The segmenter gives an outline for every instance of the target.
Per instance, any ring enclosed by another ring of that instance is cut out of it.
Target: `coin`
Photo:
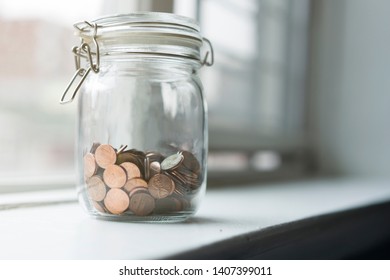
[[[149,158],[150,162],[154,161],[158,161],[159,162],[163,161],[164,157],[161,153],[155,152],[147,152],[145,156],[148,158]]]
[[[150,179],[148,183],[148,188],[150,193],[154,198],[159,199],[164,198],[172,194],[175,188],[175,184],[174,181],[167,176],[163,174],[157,174]]]
[[[117,150],[117,154],[118,154],[124,151],[127,147],[127,145],[121,145],[118,151]]]
[[[105,168],[110,165],[115,164],[116,160],[116,153],[114,149],[114,148],[107,144],[103,144],[96,148],[95,155],[96,162],[100,167]]]
[[[194,173],[194,172],[190,170],[185,167],[183,166],[185,165],[181,165],[180,167],[175,170],[176,171],[182,174],[187,178],[194,179],[198,179],[199,175],[198,173]]]
[[[188,182],[184,176],[181,173],[173,171],[168,173],[170,174],[170,175],[181,182],[181,183],[185,185],[189,183]]]
[[[143,191],[139,191],[131,195],[129,204],[129,208],[135,215],[140,216],[144,216],[148,215],[152,213],[155,207],[155,199],[148,193]]]
[[[150,159],[147,157],[145,157],[144,161],[144,165],[145,169],[144,172],[146,181],[147,180],[151,179],[150,178]]]
[[[116,164],[119,165],[125,162],[130,162],[136,164],[140,171],[143,177],[144,173],[144,155],[143,157],[140,153],[136,154],[132,151],[128,150],[130,151],[125,151],[118,154]]]
[[[130,199],[126,192],[120,189],[115,188],[109,190],[104,200],[104,204],[108,211],[113,214],[121,214],[127,210],[129,206]]]
[[[190,187],[178,184],[177,183],[174,191],[174,194],[176,194],[180,196],[185,196],[189,194],[190,194],[191,190],[191,188]]]
[[[135,194],[140,192],[144,192],[149,193],[148,189],[142,186],[138,187],[137,187],[133,189],[132,190],[129,194],[129,197],[131,197]]]
[[[182,154],[184,158],[183,161],[183,165],[190,170],[195,173],[198,173],[200,170],[200,164],[196,157],[191,152],[187,151],[181,151]]]
[[[92,202],[94,203],[92,203],[95,209],[100,212],[103,213],[105,213],[106,212],[104,208],[99,202],[95,201]]]
[[[127,180],[127,175],[125,169],[120,166],[112,164],[112,165],[107,166],[103,173],[103,179],[106,185],[111,188],[120,188],[124,186]]]
[[[168,170],[172,170],[178,167],[183,160],[184,158],[182,154],[180,153],[176,153],[164,159],[161,163],[161,169],[165,171]]]
[[[89,178],[86,183],[87,185],[87,190],[89,195],[92,200],[97,201],[102,201],[104,198],[106,194],[106,187],[102,179],[98,176],[94,176],[90,178]]]
[[[127,174],[127,180],[134,178],[137,178],[141,176],[141,173],[137,165],[131,162],[125,162],[120,164],[120,166],[124,168]]]
[[[155,212],[159,214],[170,212],[182,211],[182,204],[179,199],[170,196],[165,198],[156,200],[155,203],[156,204],[155,208]]]
[[[128,193],[129,193],[134,189],[139,187],[148,188],[148,185],[146,181],[140,178],[134,178],[127,181],[124,186],[124,190]]]
[[[93,176],[96,172],[98,167],[96,163],[94,155],[91,153],[87,153],[84,157],[84,174],[86,178],[89,178]]]
[[[194,154],[186,150],[179,151],[179,146],[166,158],[160,153],[153,151],[144,152],[136,149],[127,149],[127,145],[121,145],[118,150],[107,144],[93,143],[90,152],[84,155],[84,170],[86,190],[91,200],[91,207],[102,213],[121,214],[129,210],[135,215],[143,216],[155,213],[161,214],[187,210],[191,208],[190,197],[196,197],[204,177],[202,173],[200,162]]]
[[[154,177],[153,176],[158,174],[161,173],[161,166],[159,162],[158,161],[154,161],[150,163],[149,166],[150,177]]]
[[[136,149],[132,149],[128,150],[128,151],[136,155],[141,157],[145,157],[145,153]]]

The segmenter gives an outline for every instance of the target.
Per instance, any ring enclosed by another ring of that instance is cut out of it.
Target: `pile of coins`
[[[157,152],[144,152],[133,149],[126,150],[127,146],[122,146],[117,150],[107,144],[94,143],[89,153],[84,155],[84,174],[86,189],[92,203],[99,212],[119,215],[124,213],[140,216],[145,216],[155,214],[161,214],[182,211],[190,208],[190,199],[197,193],[202,181],[201,166],[195,155],[188,151],[179,151],[169,156],[165,156]]]

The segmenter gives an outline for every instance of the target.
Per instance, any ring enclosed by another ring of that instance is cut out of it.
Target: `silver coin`
[[[169,170],[173,170],[179,166],[182,162],[184,158],[182,154],[181,153],[177,153],[167,157],[161,163],[161,169],[165,171]]]

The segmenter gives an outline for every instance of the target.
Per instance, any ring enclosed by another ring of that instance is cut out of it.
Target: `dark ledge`
[[[172,255],[167,259],[266,259],[275,260],[284,259],[288,260],[295,259],[301,260],[320,259],[390,259],[390,202],[386,202],[349,210],[304,219],[271,227],[258,231],[245,234],[180,254]]]

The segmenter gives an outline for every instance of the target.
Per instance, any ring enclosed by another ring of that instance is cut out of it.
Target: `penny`
[[[137,165],[131,162],[125,162],[120,164],[121,167],[124,168],[127,174],[127,180],[134,178],[141,177],[141,173]]]
[[[129,197],[126,192],[120,189],[111,189],[108,191],[106,196],[104,200],[104,204],[108,211],[113,214],[121,214],[126,211],[129,207],[129,203],[130,201]]]
[[[186,151],[183,151],[181,152],[184,158],[183,161],[183,165],[190,170],[195,173],[198,173],[200,170],[200,164],[195,155],[190,152]]]
[[[145,192],[137,192],[130,197],[129,208],[135,215],[140,216],[144,216],[148,215],[152,213],[155,207],[155,200],[149,193]]]
[[[110,165],[115,164],[117,155],[116,155],[114,148],[107,144],[103,144],[96,148],[95,155],[96,162],[100,167],[105,168]]]
[[[181,211],[182,209],[182,204],[180,200],[174,197],[167,197],[165,198],[156,200],[155,203],[156,204],[155,208],[155,212],[159,214],[163,213]]]
[[[144,171],[144,156],[143,156],[139,154],[135,154],[134,152],[130,151],[125,151],[123,152],[118,154],[117,157],[116,164],[119,165],[125,162],[130,162],[136,164],[142,174]]]
[[[183,160],[184,158],[182,154],[181,153],[177,153],[167,157],[161,163],[161,169],[165,171],[168,170],[172,170],[178,167]]]
[[[180,167],[176,170],[174,170],[184,175],[185,177],[193,179],[198,179],[199,175],[200,174],[195,173],[192,171],[188,169],[182,165],[182,167]]]
[[[189,187],[178,184],[177,183],[174,191],[174,193],[180,196],[184,196],[188,195],[191,191],[191,189]]]
[[[200,163],[195,155],[187,150],[180,151],[178,146],[166,157],[161,154],[152,150],[145,152],[134,149],[127,149],[127,145],[121,145],[118,149],[107,144],[93,143],[90,152],[84,155],[84,175],[87,193],[96,212],[118,214],[128,211],[138,216],[143,216],[155,213],[162,215],[185,210],[191,209],[190,198],[195,198],[200,189],[204,177]]]
[[[136,155],[137,156],[141,157],[145,157],[145,153],[136,149],[132,149],[128,150],[128,151]]]
[[[87,153],[84,157],[84,174],[86,178],[89,178],[96,174],[98,167],[96,163],[94,155],[91,153]]]
[[[150,162],[155,161],[161,162],[164,158],[165,157],[161,154],[156,152],[147,152],[145,156],[148,158],[149,158]]]
[[[147,180],[151,179],[150,178],[150,161],[149,157],[145,157],[144,162],[145,171],[144,169],[145,178]]]
[[[127,175],[125,169],[120,166],[112,164],[112,165],[107,166],[103,173],[103,179],[106,185],[111,188],[120,188],[124,186],[127,180]]]
[[[92,200],[97,201],[102,201],[104,198],[106,194],[106,187],[102,179],[98,176],[94,176],[90,178],[89,178],[86,183],[87,185],[87,190],[89,195]]]
[[[180,197],[178,198],[181,203],[182,210],[185,210],[190,208],[191,206],[191,204],[189,200],[183,197]]]
[[[172,194],[175,188],[175,184],[174,181],[167,176],[163,174],[157,174],[150,179],[148,183],[148,188],[150,193],[154,198],[159,199],[164,198]]]
[[[142,192],[145,193],[149,193],[148,189],[144,187],[138,187],[134,188],[129,194],[130,199],[134,194]]]
[[[104,213],[106,212],[103,206],[99,203],[95,201],[93,201],[93,205],[95,209],[99,212]]]
[[[175,179],[181,182],[181,183],[185,185],[188,184],[187,180],[185,178],[181,173],[175,172],[174,171],[169,173],[174,179]]]
[[[129,193],[134,189],[140,187],[144,188],[148,188],[148,183],[144,180],[140,178],[134,178],[127,181],[124,186],[124,190]]]

